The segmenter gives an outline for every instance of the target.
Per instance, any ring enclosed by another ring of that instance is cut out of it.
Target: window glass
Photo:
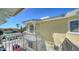
[[[71,21],[70,24],[70,31],[73,32],[78,32],[78,20],[74,21]]]
[[[30,31],[32,34],[34,30],[34,26],[32,25],[30,25]]]
[[[32,42],[28,42],[28,45],[31,49],[33,44],[32,43]]]

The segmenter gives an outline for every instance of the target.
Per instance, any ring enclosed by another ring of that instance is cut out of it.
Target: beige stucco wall
[[[61,40],[62,39],[62,41],[65,34],[70,30],[68,30],[68,21],[72,20],[77,19],[77,16],[69,17],[64,19],[59,19],[59,20],[51,20],[51,21],[45,21],[43,22],[42,21],[37,23],[37,22],[35,26],[36,26],[36,29],[37,31],[36,31],[38,34],[41,35],[42,39],[44,39],[45,41],[48,41],[48,42],[53,42],[55,43],[54,40],[57,40],[58,39],[58,40]],[[76,35],[73,35],[73,37],[72,36],[70,36],[69,35],[67,36],[69,39],[73,39],[74,36],[74,39],[78,39],[78,37],[76,37]],[[30,24],[32,24],[32,23],[28,23],[28,29]],[[53,36],[55,33],[59,33],[57,35]],[[60,35],[59,37],[58,35]],[[63,33],[63,34],[60,33]],[[64,35],[63,34],[64,34]],[[62,36],[63,35],[63,36]],[[60,42],[59,43],[60,43]]]
[[[55,33],[51,36],[54,38],[54,42],[56,46],[60,46],[63,42],[66,37],[66,34],[64,33]]]
[[[78,47],[79,49],[79,34],[73,33],[54,33],[52,37],[54,38],[54,41],[55,45],[60,47],[62,45],[66,38],[72,43],[68,43],[70,44],[71,44],[71,45],[73,48],[73,50],[76,50],[74,49],[79,50]],[[64,47],[64,46],[63,45],[63,47]]]
[[[67,18],[64,19],[54,20],[43,22],[36,23],[38,24],[37,27],[38,28],[40,28],[38,30],[40,31],[38,31],[42,37],[46,40],[54,42],[53,41],[52,34],[55,33],[67,33],[68,31],[68,20],[76,19],[77,17],[78,16],[75,16]]]

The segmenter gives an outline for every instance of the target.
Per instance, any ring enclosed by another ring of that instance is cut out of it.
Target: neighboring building
[[[34,20],[36,19],[27,21],[24,22],[27,28],[26,31],[26,37],[28,41],[33,42],[33,41],[37,43],[33,46],[32,47],[33,43],[28,43],[28,47],[29,46],[32,48],[34,48],[35,45],[37,48],[42,50],[41,47],[41,46],[47,50],[49,51],[54,50],[59,51],[63,50],[64,51],[72,51],[79,50],[79,9],[74,9],[76,10],[73,10],[62,16],[53,17],[45,18],[47,19],[37,20],[38,19]],[[44,43],[40,45],[38,42],[40,41]],[[45,46],[43,46],[44,44],[45,42]],[[45,47],[46,45],[46,49]]]

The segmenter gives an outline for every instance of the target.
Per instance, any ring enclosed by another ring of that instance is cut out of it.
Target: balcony
[[[36,34],[28,33],[24,33],[24,39],[26,39],[28,44],[27,50],[28,48],[29,52],[30,50],[35,51],[36,50],[40,51],[41,50],[45,51],[46,50],[45,43],[45,42],[40,34]]]
[[[13,51],[12,48],[14,44],[15,46],[15,44],[21,47],[23,52],[25,50],[26,50],[27,43],[25,39],[23,37],[21,33],[14,33],[10,34],[4,34],[3,37],[5,38],[2,38],[0,46],[1,44],[5,49],[7,51]]]
[[[4,49],[5,48],[6,51],[14,51],[13,48],[14,45],[19,45],[22,49],[21,51],[34,51],[38,49],[38,50],[42,50],[45,51],[46,48],[45,48],[45,45],[43,40],[41,40],[41,36],[37,35],[35,36],[35,34],[32,35],[32,34],[29,34],[29,33],[23,33],[22,35],[21,33],[11,33],[11,34],[5,34],[5,35],[3,35],[4,38],[2,38],[1,43],[0,45],[2,45]],[[32,42],[33,43],[33,45],[31,44],[29,47],[29,42]],[[32,45],[32,48],[30,47]],[[15,50],[16,52],[17,50]],[[36,36],[38,36],[36,37]],[[5,37],[4,37],[5,36]]]

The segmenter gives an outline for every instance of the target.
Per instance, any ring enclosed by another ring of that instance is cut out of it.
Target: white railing
[[[29,47],[27,47],[27,51],[35,51],[35,50]]]
[[[35,51],[37,49],[33,49],[28,46],[28,41],[35,42],[36,45],[38,45],[39,41],[42,42],[42,37],[39,35],[32,34],[28,33],[22,33],[24,34],[18,33],[14,33],[10,34],[6,34],[2,36],[6,36],[4,37],[6,38],[2,39],[2,44],[7,51],[13,51],[12,48],[14,44],[18,44],[19,45],[25,50],[23,51],[27,50],[25,51]],[[44,48],[43,46],[42,48]]]
[[[4,34],[3,37],[6,37],[0,41],[3,43],[1,44],[0,45],[4,46],[4,48],[8,51],[12,51],[12,46],[15,44],[19,45],[24,49],[27,47],[25,46],[27,43],[25,39],[23,37],[21,33],[14,33],[10,34]]]
[[[25,32],[24,37],[27,41],[28,42],[35,43],[34,44],[34,46],[37,46],[35,47],[32,49],[32,48],[28,46],[27,50],[40,50],[38,51],[42,50],[40,51],[45,50],[46,50],[45,44],[43,39],[41,35],[36,33],[37,34],[30,33],[26,33]],[[28,44],[29,44],[30,43],[28,43]]]
[[[38,34],[26,33],[24,34],[24,38],[30,41],[34,41],[39,40],[37,41],[42,40],[42,37]]]

